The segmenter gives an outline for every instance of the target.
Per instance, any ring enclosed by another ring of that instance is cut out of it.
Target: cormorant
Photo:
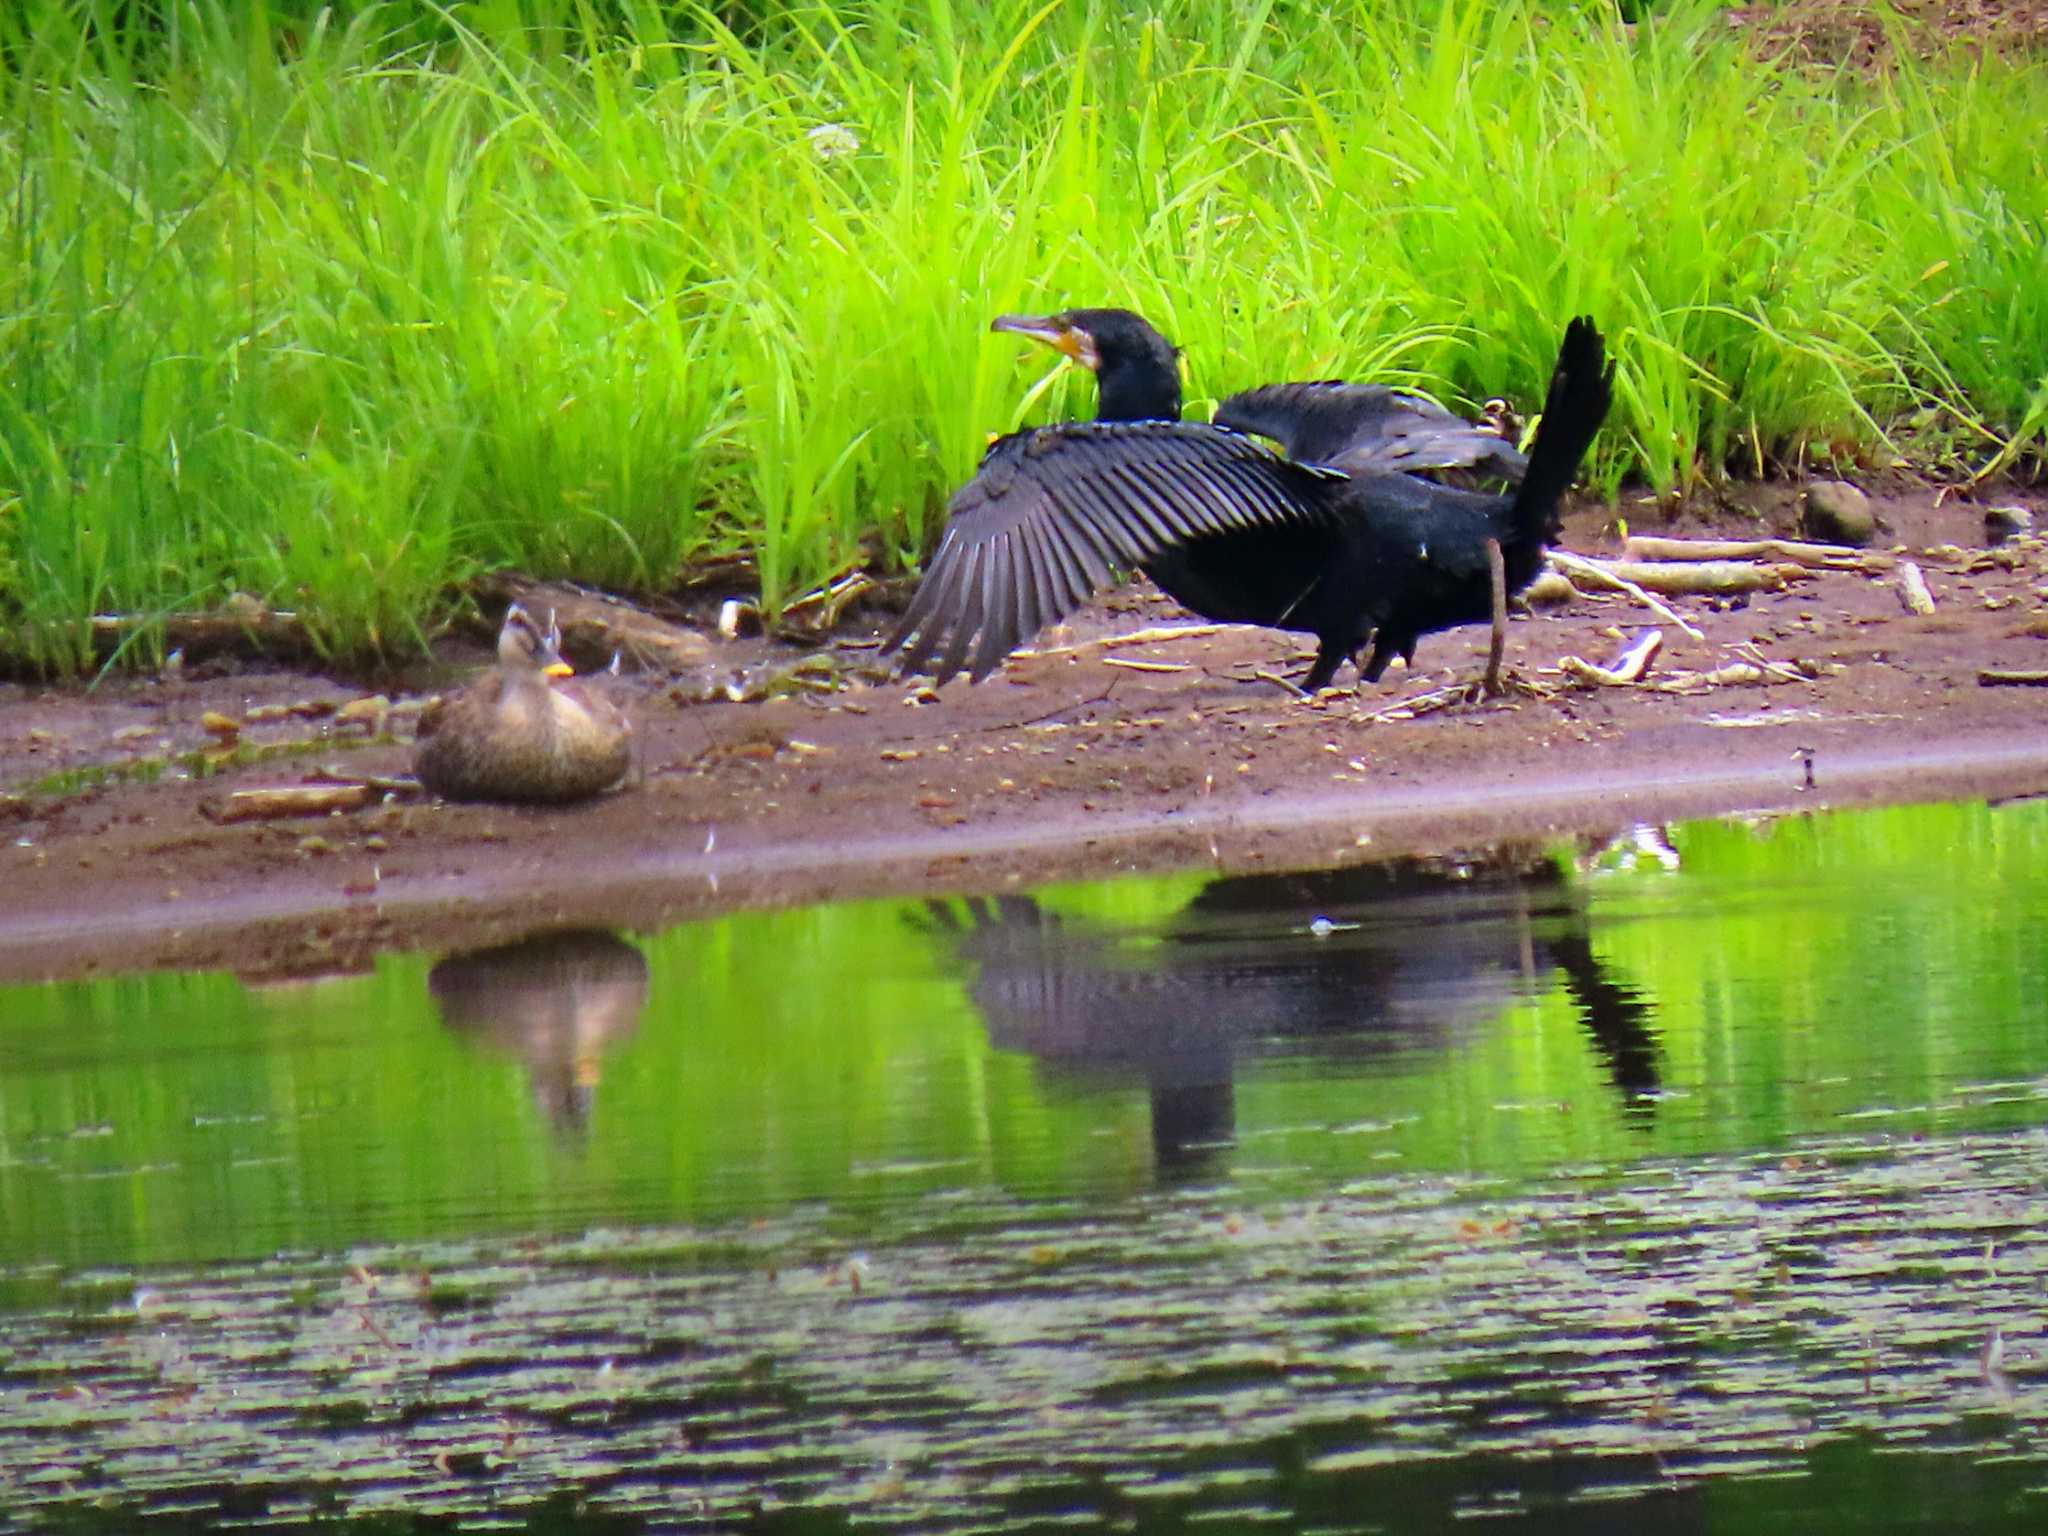
[[[1418,398],[1358,385],[1279,385],[1230,398],[1222,412],[1296,452],[1286,457],[1230,425],[1179,422],[1180,390],[1173,346],[1142,318],[1126,310],[1083,309],[1046,317],[1001,316],[991,326],[1041,341],[1096,372],[1100,391],[1096,420],[1026,429],[995,440],[973,479],[952,498],[946,530],[909,609],[883,649],[902,649],[905,670],[930,667],[941,684],[965,667],[978,682],[1010,651],[1118,575],[1140,568],[1185,607],[1209,619],[1315,633],[1320,647],[1303,687],[1314,692],[1370,642],[1361,677],[1376,682],[1395,654],[1411,659],[1419,635],[1494,618],[1497,656],[1505,593],[1530,583],[1557,528],[1557,507],[1610,404],[1612,371],[1590,318],[1567,326],[1535,439],[1517,490],[1497,496],[1437,485],[1396,469],[1478,464],[1503,475],[1517,467],[1470,425]]]
[[[1049,1068],[1134,1072],[1149,1087],[1157,1167],[1191,1167],[1235,1136],[1234,1081],[1248,1060],[1289,1056],[1333,1064],[1368,1056],[1447,1050],[1480,1034],[1519,999],[1541,995],[1560,977],[1592,1046],[1632,1118],[1648,1123],[1661,1082],[1654,1005],[1593,949],[1585,890],[1548,859],[1506,853],[1476,865],[1409,859],[1325,871],[1227,876],[1210,882],[1180,910],[1143,933],[1062,915],[1020,895],[929,902],[915,924],[949,940],[969,966],[968,993],[997,1048],[1027,1052]]]

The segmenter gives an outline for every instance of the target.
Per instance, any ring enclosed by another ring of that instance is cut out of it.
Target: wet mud
[[[1742,599],[1670,599],[1705,638],[1696,642],[1626,598],[1590,598],[1524,615],[1509,627],[1509,665],[1550,690],[1400,717],[1399,703],[1483,666],[1483,629],[1425,638],[1415,668],[1362,693],[1303,703],[1270,678],[1299,670],[1310,648],[1293,635],[1209,627],[1133,645],[1102,642],[1187,618],[1144,585],[1109,596],[984,684],[934,691],[882,675],[872,645],[887,615],[850,621],[834,651],[841,681],[744,704],[720,699],[731,677],[798,657],[759,639],[716,649],[700,678],[626,676],[616,686],[636,719],[639,767],[627,789],[579,808],[529,810],[384,796],[313,819],[218,821],[221,798],[238,789],[294,785],[329,768],[361,776],[404,774],[416,704],[486,653],[459,649],[438,673],[378,684],[395,708],[348,711],[369,690],[361,680],[249,667],[104,682],[94,690],[0,687],[1,979],[35,979],[174,965],[283,976],[353,969],[388,947],[468,948],[558,926],[650,929],[719,910],[893,893],[1004,892],[1049,880],[1191,866],[1243,872],[1358,862],[1397,853],[1477,850],[1678,817],[2048,792],[2048,689],[1984,684],[1982,673],[2048,668],[2048,552],[2032,540],[1985,549],[1985,504],[2021,505],[2048,519],[2048,498],[2009,491],[1975,499],[1910,489],[1875,499],[1885,547],[1911,556],[1925,573],[1936,611],[1909,613],[1891,576],[1835,572]],[[1564,687],[1561,658],[1607,663],[1632,631],[1664,630],[1650,685],[1756,658],[1791,675],[1698,688]],[[1764,488],[1752,505],[1657,531],[1747,538],[1793,532],[1792,492]],[[1575,515],[1565,546],[1589,554],[1616,548],[1613,508]],[[243,722],[227,751],[209,712]]]

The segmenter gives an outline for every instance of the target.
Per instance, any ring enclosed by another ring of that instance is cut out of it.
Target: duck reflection
[[[929,926],[948,935],[974,970],[970,992],[997,1047],[1025,1051],[1057,1069],[1137,1072],[1150,1088],[1155,1164],[1163,1171],[1200,1171],[1234,1135],[1233,1067],[1240,1057],[1298,1054],[1354,1058],[1452,1048],[1561,975],[1590,1040],[1633,1116],[1648,1117],[1659,1081],[1650,1007],[1593,954],[1583,901],[1552,861],[1531,859],[1478,866],[1402,860],[1332,871],[1232,877],[1212,881],[1159,932],[1122,932],[1047,911],[1027,896],[928,904]]]
[[[607,931],[575,930],[539,935],[508,944],[447,956],[432,967],[427,984],[447,1026],[525,1061],[536,1104],[558,1131],[578,1135],[586,1128],[604,1051],[636,1030],[648,996],[648,965],[640,950]]]

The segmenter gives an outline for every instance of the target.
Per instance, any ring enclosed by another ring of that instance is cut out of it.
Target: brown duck
[[[592,797],[621,783],[631,766],[630,723],[612,702],[576,685],[557,682],[574,674],[560,654],[559,634],[551,621],[545,631],[516,603],[509,608],[499,635],[497,667],[456,693],[433,704],[422,714],[414,767],[425,788],[453,800],[561,803]]]

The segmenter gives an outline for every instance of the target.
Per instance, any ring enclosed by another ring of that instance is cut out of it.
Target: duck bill
[[[1036,316],[1009,314],[997,317],[991,324],[990,330],[1018,334],[1039,342],[1094,372],[1100,360],[1091,335],[1058,316]]]
[[[545,665],[542,669],[544,675],[550,678],[563,678],[575,676],[574,669],[568,662],[561,660],[557,660]]]

